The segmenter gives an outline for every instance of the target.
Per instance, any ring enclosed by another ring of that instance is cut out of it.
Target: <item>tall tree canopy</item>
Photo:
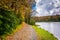
[[[35,0],[0,0],[0,7],[7,8],[5,9],[11,10],[16,12],[16,15],[19,11],[21,14],[21,16],[24,21],[24,17],[28,17],[28,16],[31,11],[31,7],[34,2],[35,4]]]

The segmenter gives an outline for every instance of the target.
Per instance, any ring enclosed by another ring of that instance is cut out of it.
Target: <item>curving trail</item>
[[[6,40],[38,40],[37,35],[34,29],[29,25],[23,22],[23,28],[15,33],[13,36],[7,36]]]

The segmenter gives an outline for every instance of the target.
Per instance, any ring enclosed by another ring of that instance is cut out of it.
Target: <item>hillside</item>
[[[36,17],[32,17],[32,19],[33,19],[37,22],[60,22],[60,15],[55,15],[53,16],[46,16]]]

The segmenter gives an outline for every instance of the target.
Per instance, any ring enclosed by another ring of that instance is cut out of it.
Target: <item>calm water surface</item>
[[[58,38],[60,40],[60,22],[37,22],[34,24],[39,25],[38,28],[40,28],[40,27],[44,29],[53,34],[54,34],[54,36]]]

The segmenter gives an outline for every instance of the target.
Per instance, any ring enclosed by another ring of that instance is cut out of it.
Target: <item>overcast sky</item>
[[[60,15],[60,0],[35,0],[36,2],[36,10],[38,13],[37,17],[38,16],[43,16],[56,15]]]

